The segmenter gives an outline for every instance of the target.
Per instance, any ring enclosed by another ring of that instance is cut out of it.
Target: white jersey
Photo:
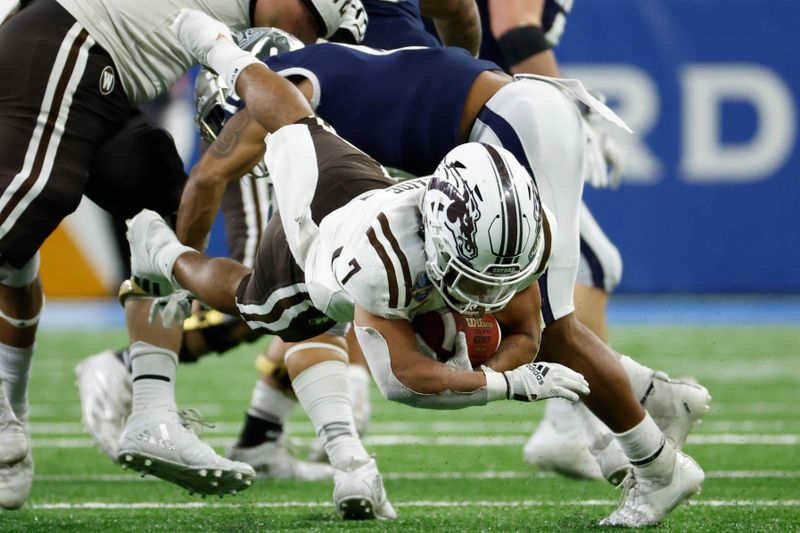
[[[366,193],[323,218],[318,237],[305,263],[306,285],[315,306],[333,319],[341,322],[352,321],[354,303],[376,315],[389,319],[411,319],[417,314],[445,307],[445,303],[426,275],[421,213],[419,203],[427,183],[427,178],[421,178]]]
[[[57,0],[89,33],[95,41],[110,54],[118,71],[121,82],[131,104],[136,105],[153,99],[165,91],[196,62],[179,42],[169,27],[182,7],[199,10],[219,20],[236,32],[251,26],[249,10],[250,0]]]

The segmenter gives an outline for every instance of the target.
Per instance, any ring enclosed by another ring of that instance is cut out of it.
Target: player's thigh
[[[153,210],[166,217],[177,211],[182,191],[187,179],[183,164],[171,136],[164,130],[151,124],[142,112],[136,112],[127,122],[123,128],[99,147],[92,160],[85,192],[87,196],[114,216],[123,219],[130,218],[145,208]]]
[[[56,2],[36,2],[23,10],[0,28],[0,72],[11,73],[0,84],[0,253],[5,261],[18,268],[25,264],[64,217],[76,208],[83,192],[91,159],[98,146],[122,126],[131,112],[127,99],[115,75],[112,60]]]
[[[583,185],[582,173],[584,142],[584,135],[578,111],[571,99],[551,84],[535,80],[520,80],[502,87],[487,103],[479,114],[469,140],[499,144],[510,151],[532,174],[548,216],[555,219],[551,225],[555,230],[551,245],[551,256],[547,271],[540,281],[542,292],[542,312],[546,325],[574,311],[572,296],[579,259],[579,208]]]
[[[262,328],[288,342],[299,342],[324,333],[334,326],[335,322],[314,307],[306,287],[304,273],[294,260],[285,237],[279,214],[275,214],[269,222],[260,243],[253,272],[243,279],[238,289],[236,299],[241,318],[252,328]]]

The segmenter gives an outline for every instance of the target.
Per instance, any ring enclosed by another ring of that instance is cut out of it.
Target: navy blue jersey
[[[459,143],[459,124],[468,91],[477,76],[486,70],[500,70],[496,64],[474,58],[463,49],[452,47],[398,49],[393,51],[381,51],[365,47],[329,43],[313,45],[266,59],[271,70],[287,75],[294,74],[309,78],[319,87],[317,114],[333,126],[341,136],[385,165],[402,169],[418,175],[430,173],[449,150]]]
[[[427,32],[422,22],[419,5],[419,0],[363,0],[363,4],[368,15],[369,19],[366,33],[362,44],[375,48],[386,49],[391,49],[409,46],[441,46],[436,37]]]

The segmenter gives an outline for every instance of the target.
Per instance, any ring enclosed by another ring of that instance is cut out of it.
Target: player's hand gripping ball
[[[433,352],[442,363],[454,356],[456,336],[459,331],[465,333],[469,356],[473,368],[477,368],[494,355],[501,341],[501,333],[499,325],[493,315],[487,314],[481,317],[468,317],[446,308],[416,316],[412,321],[412,327],[417,335],[417,340],[423,352]]]

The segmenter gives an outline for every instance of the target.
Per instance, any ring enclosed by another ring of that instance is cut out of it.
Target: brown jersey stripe
[[[388,308],[397,308],[398,304],[398,292],[397,277],[395,268],[383,245],[377,238],[374,228],[370,227],[367,232],[367,236],[370,243],[374,248],[385,267],[387,274],[389,293],[389,299]]]
[[[385,237],[389,242],[392,249],[400,263],[402,273],[404,282],[404,305],[407,306],[411,303],[412,280],[408,261],[406,256],[400,247],[398,242],[391,230],[388,219],[382,211],[377,217]]]
[[[45,161],[49,143],[53,134],[64,96],[81,48],[89,36],[87,30],[81,29],[70,48],[67,59],[60,75],[53,97],[45,126],[42,133],[31,170],[27,178],[12,195],[0,214],[0,226],[4,223],[14,209],[38,180]]]

